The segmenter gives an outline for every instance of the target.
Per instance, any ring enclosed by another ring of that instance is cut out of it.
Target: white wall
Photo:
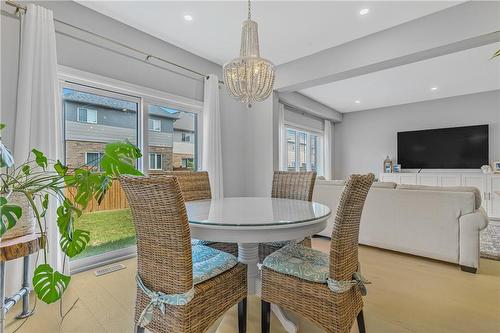
[[[145,63],[143,56],[66,26],[56,23],[58,64],[81,70],[198,100],[203,100],[203,81],[189,73],[179,74]],[[202,73],[214,73],[221,77],[221,66],[151,36],[71,1],[40,1],[36,3],[52,10],[55,18],[103,35],[137,48],[167,59]],[[221,110],[224,182],[225,195],[234,196],[246,194],[240,172],[247,166],[242,150],[246,147],[246,138],[240,139],[246,125],[246,111],[244,106],[230,98],[223,87],[221,91]],[[16,85],[17,81],[19,38],[19,18],[1,13],[1,120],[9,126],[3,134],[3,142],[12,147],[17,92]],[[12,13],[13,9],[2,2],[2,10]],[[168,65],[152,61],[163,68]]]
[[[447,127],[489,124],[490,143],[490,160],[500,160],[500,90],[493,91],[423,102],[402,105],[344,114],[342,122],[335,124],[334,144],[335,146],[334,173],[335,178],[342,179],[353,173],[359,173],[374,172],[377,176],[382,170],[383,161],[388,154],[395,160],[397,153],[396,132],[403,131]]]
[[[246,196],[270,196],[272,184],[273,164],[273,146],[274,140],[273,133],[274,107],[277,107],[277,97],[272,95],[264,102],[256,103],[247,111],[246,134],[248,144],[244,147],[247,161],[246,172],[241,176],[245,178]]]

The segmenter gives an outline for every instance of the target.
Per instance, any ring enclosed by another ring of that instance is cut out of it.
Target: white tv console
[[[473,186],[478,188],[481,192],[483,201],[482,206],[487,211],[490,218],[500,220],[500,174],[484,174],[478,171],[458,170],[442,171],[444,170],[423,170],[419,172],[415,171],[404,171],[400,173],[381,173],[379,177],[379,181],[393,182],[400,184],[439,186]]]

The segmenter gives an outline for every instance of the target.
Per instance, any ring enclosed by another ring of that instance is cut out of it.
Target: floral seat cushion
[[[320,283],[326,283],[329,276],[329,255],[320,251],[316,250],[297,244],[290,244],[278,250],[267,257],[263,262],[263,266],[272,270],[285,274],[294,276],[308,281]]]
[[[263,244],[268,245],[274,247],[283,247],[289,245],[297,244],[304,240],[303,239],[302,237],[302,239],[294,240],[281,241],[267,242]]]
[[[193,276],[193,284],[198,284],[216,276],[236,266],[238,262],[236,257],[228,253],[203,245],[194,245],[192,248]]]
[[[191,244],[192,246],[199,245],[209,245],[214,243],[215,242],[203,240],[197,239],[191,239]]]

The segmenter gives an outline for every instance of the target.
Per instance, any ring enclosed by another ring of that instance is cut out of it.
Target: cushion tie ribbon
[[[194,287],[185,293],[175,294],[166,294],[162,292],[156,291],[152,291],[145,286],[142,280],[138,274],[136,277],[137,286],[150,298],[150,301],[141,314],[138,321],[138,326],[143,327],[147,326],[152,320],[153,312],[155,307],[159,309],[164,316],[165,314],[165,305],[185,305],[189,303],[194,297],[195,291]]]
[[[335,293],[343,293],[349,291],[353,286],[357,286],[360,291],[362,296],[367,296],[367,290],[365,284],[372,284],[367,279],[362,276],[359,263],[358,265],[358,269],[353,275],[352,280],[336,280],[329,278],[327,279],[327,283],[330,290]]]

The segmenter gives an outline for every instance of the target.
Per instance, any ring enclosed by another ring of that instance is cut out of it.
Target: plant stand
[[[30,291],[29,270],[30,261],[28,256],[40,250],[44,245],[42,238],[39,234],[31,234],[29,235],[23,236],[1,241],[0,244],[0,303],[0,333],[4,333],[6,316],[7,312],[18,302],[22,299],[22,312],[15,318],[20,319],[28,317],[33,314],[29,310],[29,295]],[[22,288],[11,297],[5,297],[5,288],[6,274],[5,270],[6,262],[12,260],[23,257],[23,279]]]

